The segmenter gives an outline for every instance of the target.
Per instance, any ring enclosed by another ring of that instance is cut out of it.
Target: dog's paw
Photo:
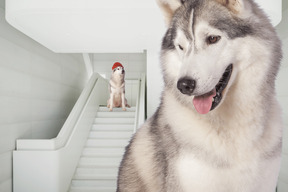
[[[122,108],[123,111],[127,111],[126,110],[125,106],[124,108]]]
[[[109,108],[110,113],[113,109],[114,108]]]

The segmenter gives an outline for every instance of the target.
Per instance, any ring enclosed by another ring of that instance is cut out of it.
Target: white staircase
[[[69,192],[116,192],[116,187],[118,170],[125,148],[129,141],[133,133],[135,117],[135,107],[127,108],[127,111],[124,111],[120,108],[114,108],[113,112],[109,112],[107,107],[99,107],[96,117],[88,138],[71,184]]]

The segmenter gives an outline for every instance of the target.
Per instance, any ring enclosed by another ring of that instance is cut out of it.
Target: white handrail
[[[17,142],[16,146],[17,150],[54,150],[58,149],[64,146],[69,138],[70,135],[73,130],[74,127],[81,114],[84,107],[100,75],[96,73],[94,73],[83,90],[81,94],[73,108],[71,112],[61,129],[56,138],[50,139],[21,139],[17,140]]]
[[[140,99],[141,89],[141,78],[139,78],[138,80],[137,87],[138,85],[137,90],[136,104],[135,108],[136,106],[135,111],[135,117],[134,128],[133,133],[135,133],[138,127],[139,110]]]
[[[13,188],[14,192],[63,192],[68,190],[72,178],[88,136],[97,112],[97,107],[106,103],[108,96],[108,82],[99,75],[94,73],[87,85],[84,89],[66,121],[58,135],[55,139],[39,140],[17,140],[17,150],[13,151]],[[139,78],[138,87],[138,97],[136,102],[137,114],[135,118],[135,130],[145,121],[145,75],[142,75],[141,80]]]
[[[146,78],[145,74],[142,74],[140,79],[138,81],[138,88],[136,104],[135,118],[134,127],[134,132],[133,130],[134,134],[140,126],[140,125],[144,123],[145,119],[145,85],[146,81],[145,78]]]
[[[141,89],[140,100],[139,109],[140,113],[138,119],[138,127],[144,123],[146,119],[146,104],[145,106],[146,102],[146,75],[147,74],[143,73],[141,79]]]
[[[107,82],[97,74],[94,74],[84,89],[57,137],[55,139],[45,140],[19,140],[18,143],[17,150],[13,152],[13,192],[63,192],[68,190],[72,178],[88,136],[96,115],[98,106],[104,103],[108,96],[108,91],[105,95],[108,86]]]

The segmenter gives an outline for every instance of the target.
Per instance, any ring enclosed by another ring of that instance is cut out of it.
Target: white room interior
[[[79,50],[73,49],[65,52],[69,46],[69,38],[73,38],[73,33],[68,34],[68,38],[63,40],[63,47],[59,48],[49,40],[39,43],[36,35],[33,39],[29,37],[36,34],[24,34],[7,23],[5,16],[5,0],[0,0],[0,127],[0,192],[13,192],[12,152],[16,149],[16,139],[50,139],[56,137],[89,79],[82,52],[88,55],[93,69],[104,77],[109,78],[112,65],[117,61],[121,62],[127,71],[126,79],[138,79],[144,72],[146,76],[146,101],[147,117],[152,116],[159,104],[163,83],[159,63],[159,56],[161,39],[165,29],[162,16],[153,0],[144,8],[133,14],[140,14],[139,19],[143,22],[153,21],[152,27],[144,31],[145,27],[148,28],[146,22],[143,28],[139,28],[137,32],[141,37],[134,36],[134,32],[120,39],[119,44],[112,44],[119,36],[113,38],[113,33],[109,33],[118,29],[121,35],[119,26],[111,27],[111,31],[100,31],[101,37],[106,35],[107,39],[101,41],[96,38],[93,47],[85,47],[85,41],[79,41]],[[283,108],[283,118],[286,130],[288,126],[288,90],[287,86],[288,76],[288,0],[282,0],[282,21],[275,27],[282,41],[284,57],[277,80],[277,90],[278,98]],[[284,135],[282,168],[279,179],[278,192],[288,192],[288,133],[285,129]],[[135,104],[134,96],[128,94],[128,100]],[[137,89],[132,84],[130,93]],[[88,25],[93,25],[92,18]],[[103,4],[102,9],[109,5]],[[103,44],[97,45],[97,40]],[[128,40],[131,35],[133,41]],[[130,28],[131,24],[124,26]],[[86,48],[88,52],[82,51]],[[61,41],[60,38],[54,41]],[[147,13],[150,18],[146,18]]]

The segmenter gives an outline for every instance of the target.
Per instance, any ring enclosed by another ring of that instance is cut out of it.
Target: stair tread
[[[133,134],[133,130],[122,130],[124,131],[120,130],[110,131],[111,130],[103,130],[91,129],[90,134],[92,133],[93,134],[101,134],[101,133],[105,134],[103,133],[108,134],[108,133],[110,134],[111,132],[113,133],[126,134],[124,133],[129,134]]]
[[[76,174],[97,174],[112,175],[110,174],[114,175],[118,173],[118,168],[112,167],[108,168],[110,167],[107,167],[103,168],[105,167],[84,168],[80,167],[76,169]]]
[[[133,132],[131,131],[112,131],[114,132],[110,131],[95,131],[97,130],[93,131],[93,129],[89,134],[88,138],[99,139],[118,139],[116,138],[121,139],[130,139],[133,134]]]
[[[69,192],[90,192],[94,191],[109,192],[116,191],[118,171],[125,149],[133,135],[135,116],[135,107],[127,108],[127,111],[124,111],[120,108],[114,108],[111,113],[107,107],[99,107],[97,114],[83,150],[70,186]]]
[[[93,125],[91,130],[94,131],[133,131],[134,129],[134,124],[95,124]]]
[[[97,156],[108,157],[119,156],[123,156],[125,149],[125,147],[111,147],[107,148],[101,147],[85,147],[82,152],[82,156],[92,156],[96,157]]]
[[[79,161],[78,167],[81,168],[93,168],[102,167],[115,168],[119,167],[122,159],[118,157],[103,157],[105,158],[97,157],[98,158],[90,157],[81,157]]]
[[[115,192],[116,190],[116,186],[112,187],[80,187],[74,186],[70,188],[69,192]]]
[[[85,147],[126,147],[128,145],[129,141],[130,140],[124,139],[94,139],[88,138]]]
[[[117,181],[117,179],[101,179],[83,180],[72,179],[71,186],[70,185],[70,190],[77,190],[82,191],[92,189],[96,191],[100,191],[102,192],[106,190],[113,189],[116,191]]]
[[[75,189],[85,189],[83,190],[88,189],[94,189],[92,190],[99,189],[99,190],[102,189],[114,189],[115,191],[116,188],[112,186],[105,187],[101,186],[103,187],[99,186],[94,186],[96,187],[90,186],[74,186],[70,188]]]
[[[104,163],[109,163],[109,161],[117,161],[117,162],[121,160],[121,157],[113,157],[115,156],[107,157],[91,157],[83,156],[81,157],[80,158],[79,164],[80,163],[82,162],[80,161],[88,161],[92,163],[99,163],[97,162]]]
[[[109,179],[107,180],[113,179],[117,179],[117,173],[115,174],[78,174],[76,173],[73,178],[75,180],[98,180]]]
[[[76,186],[81,187],[79,186],[92,187],[111,187],[111,184],[116,184],[117,179],[100,179],[94,180],[96,179],[88,180],[79,180],[75,179],[77,180],[72,179],[71,186],[75,187]]]
[[[96,115],[96,118],[111,118],[115,117],[115,118],[119,117],[124,118],[135,118],[135,112],[103,112],[99,111],[101,112],[98,111]]]
[[[112,112],[124,112],[122,113],[129,112],[135,112],[136,111],[136,107],[134,106],[133,106],[129,108],[127,107],[126,106],[126,111],[123,111],[122,108],[113,108]],[[98,110],[100,112],[111,112],[108,110],[110,109],[105,106],[100,106]]]
[[[98,118],[96,117],[94,121],[94,124],[118,124],[116,125],[121,124],[134,124],[135,118],[129,118],[131,117],[127,118],[116,117],[110,118],[100,118],[102,117]]]

